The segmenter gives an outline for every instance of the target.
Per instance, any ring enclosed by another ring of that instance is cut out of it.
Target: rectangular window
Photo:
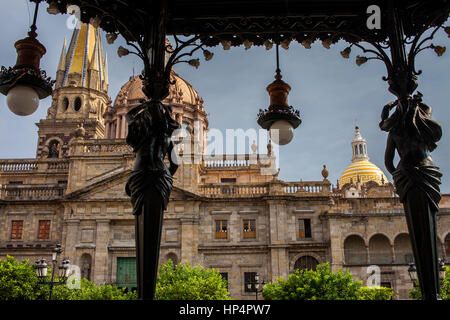
[[[221,178],[221,183],[236,183],[236,178]]]
[[[309,219],[300,219],[299,222],[299,238],[311,238],[311,220]]]
[[[392,288],[391,282],[381,282],[380,285],[382,287],[388,288]]]
[[[246,239],[252,239],[256,238],[256,220],[252,219],[247,219],[243,220],[243,238]]]
[[[221,272],[220,275],[221,275],[224,280],[225,278],[226,283],[226,287],[228,291],[228,273],[226,272]]]
[[[256,288],[255,284],[256,282],[256,272],[245,272],[244,275],[244,291],[247,292],[255,292]]]
[[[23,220],[16,220],[12,221],[11,232],[11,236],[10,234],[11,239],[20,239],[22,238],[23,224]]]
[[[227,221],[225,220],[216,220],[215,223],[215,239],[227,239]]]
[[[50,230],[51,220],[39,220],[38,233],[38,239],[49,239],[50,237]]]

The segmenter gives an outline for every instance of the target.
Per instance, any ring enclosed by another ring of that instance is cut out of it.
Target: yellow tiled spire
[[[103,68],[103,79],[106,86],[105,90],[107,90],[108,84],[109,86],[108,73],[108,68],[107,53],[105,53],[104,63]]]
[[[67,53],[64,58],[65,60],[65,71],[62,86],[71,86],[84,87],[106,92],[107,88],[103,88],[104,70],[104,64],[102,52],[100,29],[94,27],[90,24],[83,23],[79,29],[74,29],[74,30]],[[93,71],[98,73],[98,77],[94,77],[90,76]],[[94,81],[96,83],[90,83]]]
[[[67,52],[66,43],[66,38],[64,38],[63,48],[62,49],[60,58],[57,71],[63,71],[65,70],[66,60],[66,50]]]

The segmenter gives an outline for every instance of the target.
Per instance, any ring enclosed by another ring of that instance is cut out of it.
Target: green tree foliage
[[[393,289],[392,288],[380,287],[362,287],[359,289],[358,296],[358,300],[390,300],[394,295]]]
[[[155,300],[230,300],[229,293],[227,290],[226,280],[217,272],[213,269],[204,269],[200,266],[193,268],[187,263],[176,265],[170,260],[164,265],[160,265],[158,280],[156,287]]]
[[[450,300],[450,267],[446,266],[445,267],[446,271],[445,272],[445,277],[443,281],[443,285],[441,287],[440,294],[442,299],[445,300]],[[418,300],[422,299],[420,288],[420,287],[417,286],[412,290],[409,291],[409,294],[410,298],[416,299]],[[418,284],[418,281],[415,282]]]
[[[376,288],[361,287],[362,281],[355,281],[349,272],[345,272],[341,269],[336,273],[331,273],[329,263],[317,265],[316,271],[310,270],[297,270],[286,279],[279,278],[276,283],[270,283],[265,285],[262,293],[265,300],[359,300],[383,300],[390,299],[393,295],[393,290],[389,288],[385,288],[375,287]]]
[[[0,260],[0,300],[24,300],[49,299],[50,287],[47,285],[38,284],[38,280],[35,274],[35,270],[28,260],[19,262],[13,257],[7,256],[5,260]],[[81,279],[80,289],[69,289],[66,284],[60,285],[55,285],[53,289],[52,299],[57,300],[127,300],[136,299],[136,292],[125,292],[125,289],[109,285],[104,285],[98,286],[86,279]],[[50,282],[52,269],[49,267],[46,280]],[[59,281],[56,275],[53,281]]]
[[[7,255],[6,259],[0,261],[0,300],[33,300],[38,298],[42,293],[34,270],[28,260],[24,260],[19,262],[13,257]]]
[[[262,292],[264,299],[269,300],[356,300],[358,297],[358,292],[362,282],[354,281],[350,273],[340,270],[336,273],[331,273],[329,263],[317,265],[316,271],[310,270],[297,270],[286,279],[279,278],[276,283],[272,283],[266,284]]]

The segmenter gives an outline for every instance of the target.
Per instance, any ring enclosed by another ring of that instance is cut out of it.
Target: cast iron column
[[[392,175],[400,200],[403,204],[414,256],[423,299],[430,300],[439,299],[439,273],[436,230],[436,215],[439,209],[438,205],[441,197],[439,187],[442,174],[432,161],[430,154],[436,147],[436,142],[440,140],[442,132],[439,124],[431,119],[431,108],[422,101],[422,94],[418,93],[411,97],[417,86],[417,79],[414,67],[414,55],[407,57],[405,47],[403,25],[401,12],[390,1],[388,27],[390,31],[389,37],[392,63],[388,69],[388,75],[389,91],[397,97],[397,101],[384,106],[380,128],[385,131],[389,132],[385,156],[385,163],[388,170]],[[395,149],[401,159],[396,167],[393,163]],[[395,111],[389,116],[390,110],[396,107]]]
[[[127,143],[131,146],[136,154],[136,159],[134,167],[126,186],[126,192],[131,198],[135,220],[138,298],[141,299],[150,300],[154,298],[159,261],[159,255],[163,213],[167,206],[173,182],[172,177],[178,167],[172,158],[173,144],[171,138],[173,131],[179,127],[178,123],[172,119],[170,107],[160,102],[169,94],[169,80],[170,70],[166,73],[165,60],[165,28],[167,13],[167,5],[166,0],[161,0],[153,3],[153,15],[146,30],[142,46],[144,58],[143,91],[149,100],[129,111],[126,116],[128,127]],[[167,154],[171,166],[168,169],[164,161]]]

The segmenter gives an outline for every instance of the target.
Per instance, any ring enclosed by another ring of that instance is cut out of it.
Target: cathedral
[[[208,155],[205,148],[208,129],[208,117],[203,99],[188,82],[172,72],[173,83],[165,103],[171,106],[174,118],[185,132],[175,139],[183,161],[174,177],[174,186],[164,218],[161,242],[160,264],[170,259],[176,263],[186,262],[217,270],[228,282],[228,289],[233,299],[255,299],[255,275],[266,282],[286,277],[297,269],[314,269],[317,264],[328,262],[334,270],[348,270],[366,285],[370,285],[374,265],[379,266],[379,285],[393,287],[397,299],[407,299],[412,284],[407,271],[413,257],[403,209],[392,184],[380,168],[370,162],[366,141],[357,126],[351,145],[352,157],[335,186],[330,183],[326,166],[318,169],[318,181],[283,181],[278,179],[278,171],[270,173],[270,168],[276,160],[269,146],[262,151],[254,144],[250,154]],[[64,44],[58,66],[52,102],[46,117],[39,121],[36,157],[31,159],[0,159],[0,258],[10,255],[33,262],[41,256],[51,261],[51,250],[59,243],[64,250],[63,255],[80,268],[81,276],[99,284],[107,283],[131,289],[136,287],[134,220],[130,199],[125,193],[125,184],[133,166],[134,154],[125,141],[127,134],[126,113],[145,99],[139,77],[131,77],[113,100],[108,96],[108,61],[103,51],[100,31],[89,24],[83,24],[80,29],[75,29],[70,42]],[[441,200],[437,232],[440,257],[450,261],[450,195],[444,194]]]

